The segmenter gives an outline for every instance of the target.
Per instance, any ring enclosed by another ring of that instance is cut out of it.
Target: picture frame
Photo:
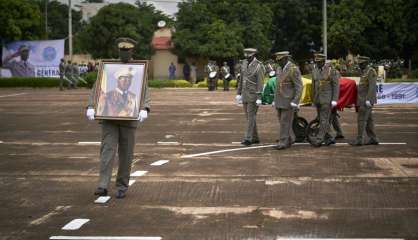
[[[142,108],[144,104],[145,90],[148,80],[148,71],[149,63],[145,60],[134,60],[124,63],[119,60],[102,60],[99,65],[98,75],[96,85],[94,100],[94,104],[96,111],[95,119],[122,120],[138,120],[139,112]]]

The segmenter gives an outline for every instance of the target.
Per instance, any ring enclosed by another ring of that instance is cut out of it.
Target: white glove
[[[290,103],[291,107],[294,108],[299,108],[299,105],[295,103],[291,102]]]
[[[259,99],[256,100],[256,105],[258,106],[262,104],[262,101]]]
[[[368,100],[365,102],[366,106],[371,107],[372,105],[370,101]]]
[[[95,118],[95,110],[92,108],[88,108],[86,112],[86,116],[88,119],[89,120],[94,120]]]
[[[333,108],[337,106],[337,102],[336,101],[332,101],[331,104],[331,105]]]
[[[237,104],[241,104],[242,102],[242,96],[240,95],[236,95],[235,99]]]
[[[145,110],[141,110],[139,113],[138,119],[141,123],[142,122],[147,119],[148,115],[148,112]]]
[[[273,101],[271,105],[272,105],[273,109],[275,106],[275,101]]]

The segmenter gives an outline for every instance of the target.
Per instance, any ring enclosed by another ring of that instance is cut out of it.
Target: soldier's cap
[[[244,54],[251,55],[253,55],[257,53],[257,49],[253,48],[246,48],[242,51],[244,51]]]
[[[370,58],[366,56],[359,56],[358,59],[358,63],[360,63],[369,62],[370,60]]]
[[[137,43],[136,41],[130,38],[118,38],[116,41],[117,45],[119,49],[131,49],[135,47]]]
[[[22,51],[29,51],[30,50],[28,46],[24,44],[20,46],[19,49],[20,53]]]
[[[326,60],[326,55],[322,53],[315,53],[314,56],[314,60],[317,61],[321,61]]]
[[[125,77],[132,78],[134,75],[135,73],[135,69],[134,71],[131,67],[127,68],[125,67],[123,68],[122,68],[118,70],[114,73],[114,78],[117,79],[121,77]]]
[[[281,52],[277,52],[273,54],[275,56],[276,60],[279,60],[283,58],[283,57],[287,57],[291,56],[289,51],[279,51]]]

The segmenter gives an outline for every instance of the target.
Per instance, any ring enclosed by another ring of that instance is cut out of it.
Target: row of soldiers
[[[64,59],[61,59],[59,67],[60,75],[60,82],[59,87],[61,92],[65,89],[63,88],[64,80],[67,84],[67,88],[69,89],[73,88],[73,89],[77,88],[79,82],[88,83],[81,77],[80,76],[80,70],[78,64],[75,62],[72,63],[69,59],[66,63]]]
[[[294,112],[299,109],[299,104],[302,92],[303,85],[299,68],[292,60],[290,53],[286,51],[274,53],[274,58],[279,67],[275,70],[276,78],[276,88],[272,105],[277,111],[280,127],[280,131],[278,143],[275,147],[278,150],[289,148],[294,143],[296,138],[293,129],[293,124]],[[320,125],[318,133],[313,143],[314,146],[330,145],[335,143],[335,138],[330,130],[331,114],[336,107],[339,95],[339,80],[340,74],[331,64],[327,62],[325,54],[315,54],[315,65],[312,72],[313,84],[312,90],[313,102],[318,112]],[[257,50],[253,48],[245,48],[244,53],[245,59],[241,61],[240,74],[240,78],[238,82],[236,99],[237,103],[242,103],[247,122],[247,126],[244,138],[241,144],[248,146],[252,144],[256,144],[260,142],[257,130],[256,115],[259,107],[262,103],[262,93],[264,82],[265,67],[262,62],[255,57]],[[379,144],[375,132],[372,110],[376,100],[376,86],[377,72],[369,65],[370,59],[362,55],[359,59],[359,64],[362,72],[358,88],[357,106],[358,108],[358,129],[357,138],[353,141],[349,143],[354,146],[369,145],[375,145]],[[367,139],[363,136],[366,132]]]
[[[209,60],[208,63],[205,68],[205,72],[207,73],[208,89],[208,91],[213,91],[217,90],[217,85],[218,79],[222,80],[223,82],[223,90],[225,91],[229,91],[230,80],[232,80],[232,75],[230,69],[230,68],[227,63],[228,62],[223,62],[223,64],[220,68],[216,63],[216,61]]]

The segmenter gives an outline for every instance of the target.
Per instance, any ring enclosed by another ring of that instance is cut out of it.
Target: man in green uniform
[[[275,149],[280,150],[288,148],[295,142],[295,135],[292,128],[294,113],[299,107],[299,103],[302,92],[303,85],[299,68],[291,61],[289,51],[284,51],[275,53],[276,61],[278,61],[279,66],[276,72],[276,91],[274,101],[274,106],[277,110],[280,123],[280,127],[279,142]]]
[[[312,75],[312,90],[313,102],[317,110],[319,118],[320,124],[319,131],[317,135],[316,139],[313,145],[318,147],[322,145],[322,144],[327,145],[335,144],[335,140],[331,133],[330,125],[331,117],[331,109],[336,107],[339,94],[339,82],[338,77],[339,75],[337,71],[332,65],[331,63],[326,63],[326,55],[318,53],[315,56],[315,64],[313,68]]]
[[[358,113],[357,117],[358,127],[357,139],[349,144],[355,146],[360,146],[364,144],[363,139],[364,131],[369,138],[365,145],[379,145],[375,131],[374,127],[374,123],[372,111],[373,107],[377,102],[376,93],[376,88],[377,72],[373,67],[369,65],[370,58],[361,55],[358,59],[360,67],[362,72],[358,86],[358,94],[357,101]]]
[[[64,59],[62,59],[60,60],[59,69],[60,82],[59,85],[60,91],[63,91],[64,73],[65,75],[65,63]]]
[[[257,50],[253,48],[245,48],[244,51],[244,55],[246,59],[242,61],[240,72],[240,80],[238,83],[236,100],[238,103],[242,102],[244,111],[247,121],[247,126],[245,135],[244,140],[240,143],[247,146],[252,144],[256,144],[260,142],[258,135],[256,121],[256,117],[258,106],[262,104],[261,95],[263,86],[264,72],[264,66],[260,61],[256,59],[255,55]]]
[[[137,120],[102,120],[102,138],[100,154],[100,175],[97,189],[94,193],[95,195],[106,196],[108,192],[107,190],[111,179],[112,173],[113,163],[117,150],[118,152],[119,160],[119,164],[116,181],[116,198],[124,198],[128,189],[131,168],[135,143],[135,133],[138,126],[138,122],[142,122],[148,117],[148,113],[150,110],[148,91],[147,86],[144,90],[144,108],[140,110]],[[119,50],[119,58],[124,63],[128,63],[132,58],[133,50],[136,43],[134,40],[127,38],[119,38],[117,42]],[[94,86],[89,100],[86,115],[89,120],[94,120],[95,112],[93,101],[95,90],[95,86]]]

